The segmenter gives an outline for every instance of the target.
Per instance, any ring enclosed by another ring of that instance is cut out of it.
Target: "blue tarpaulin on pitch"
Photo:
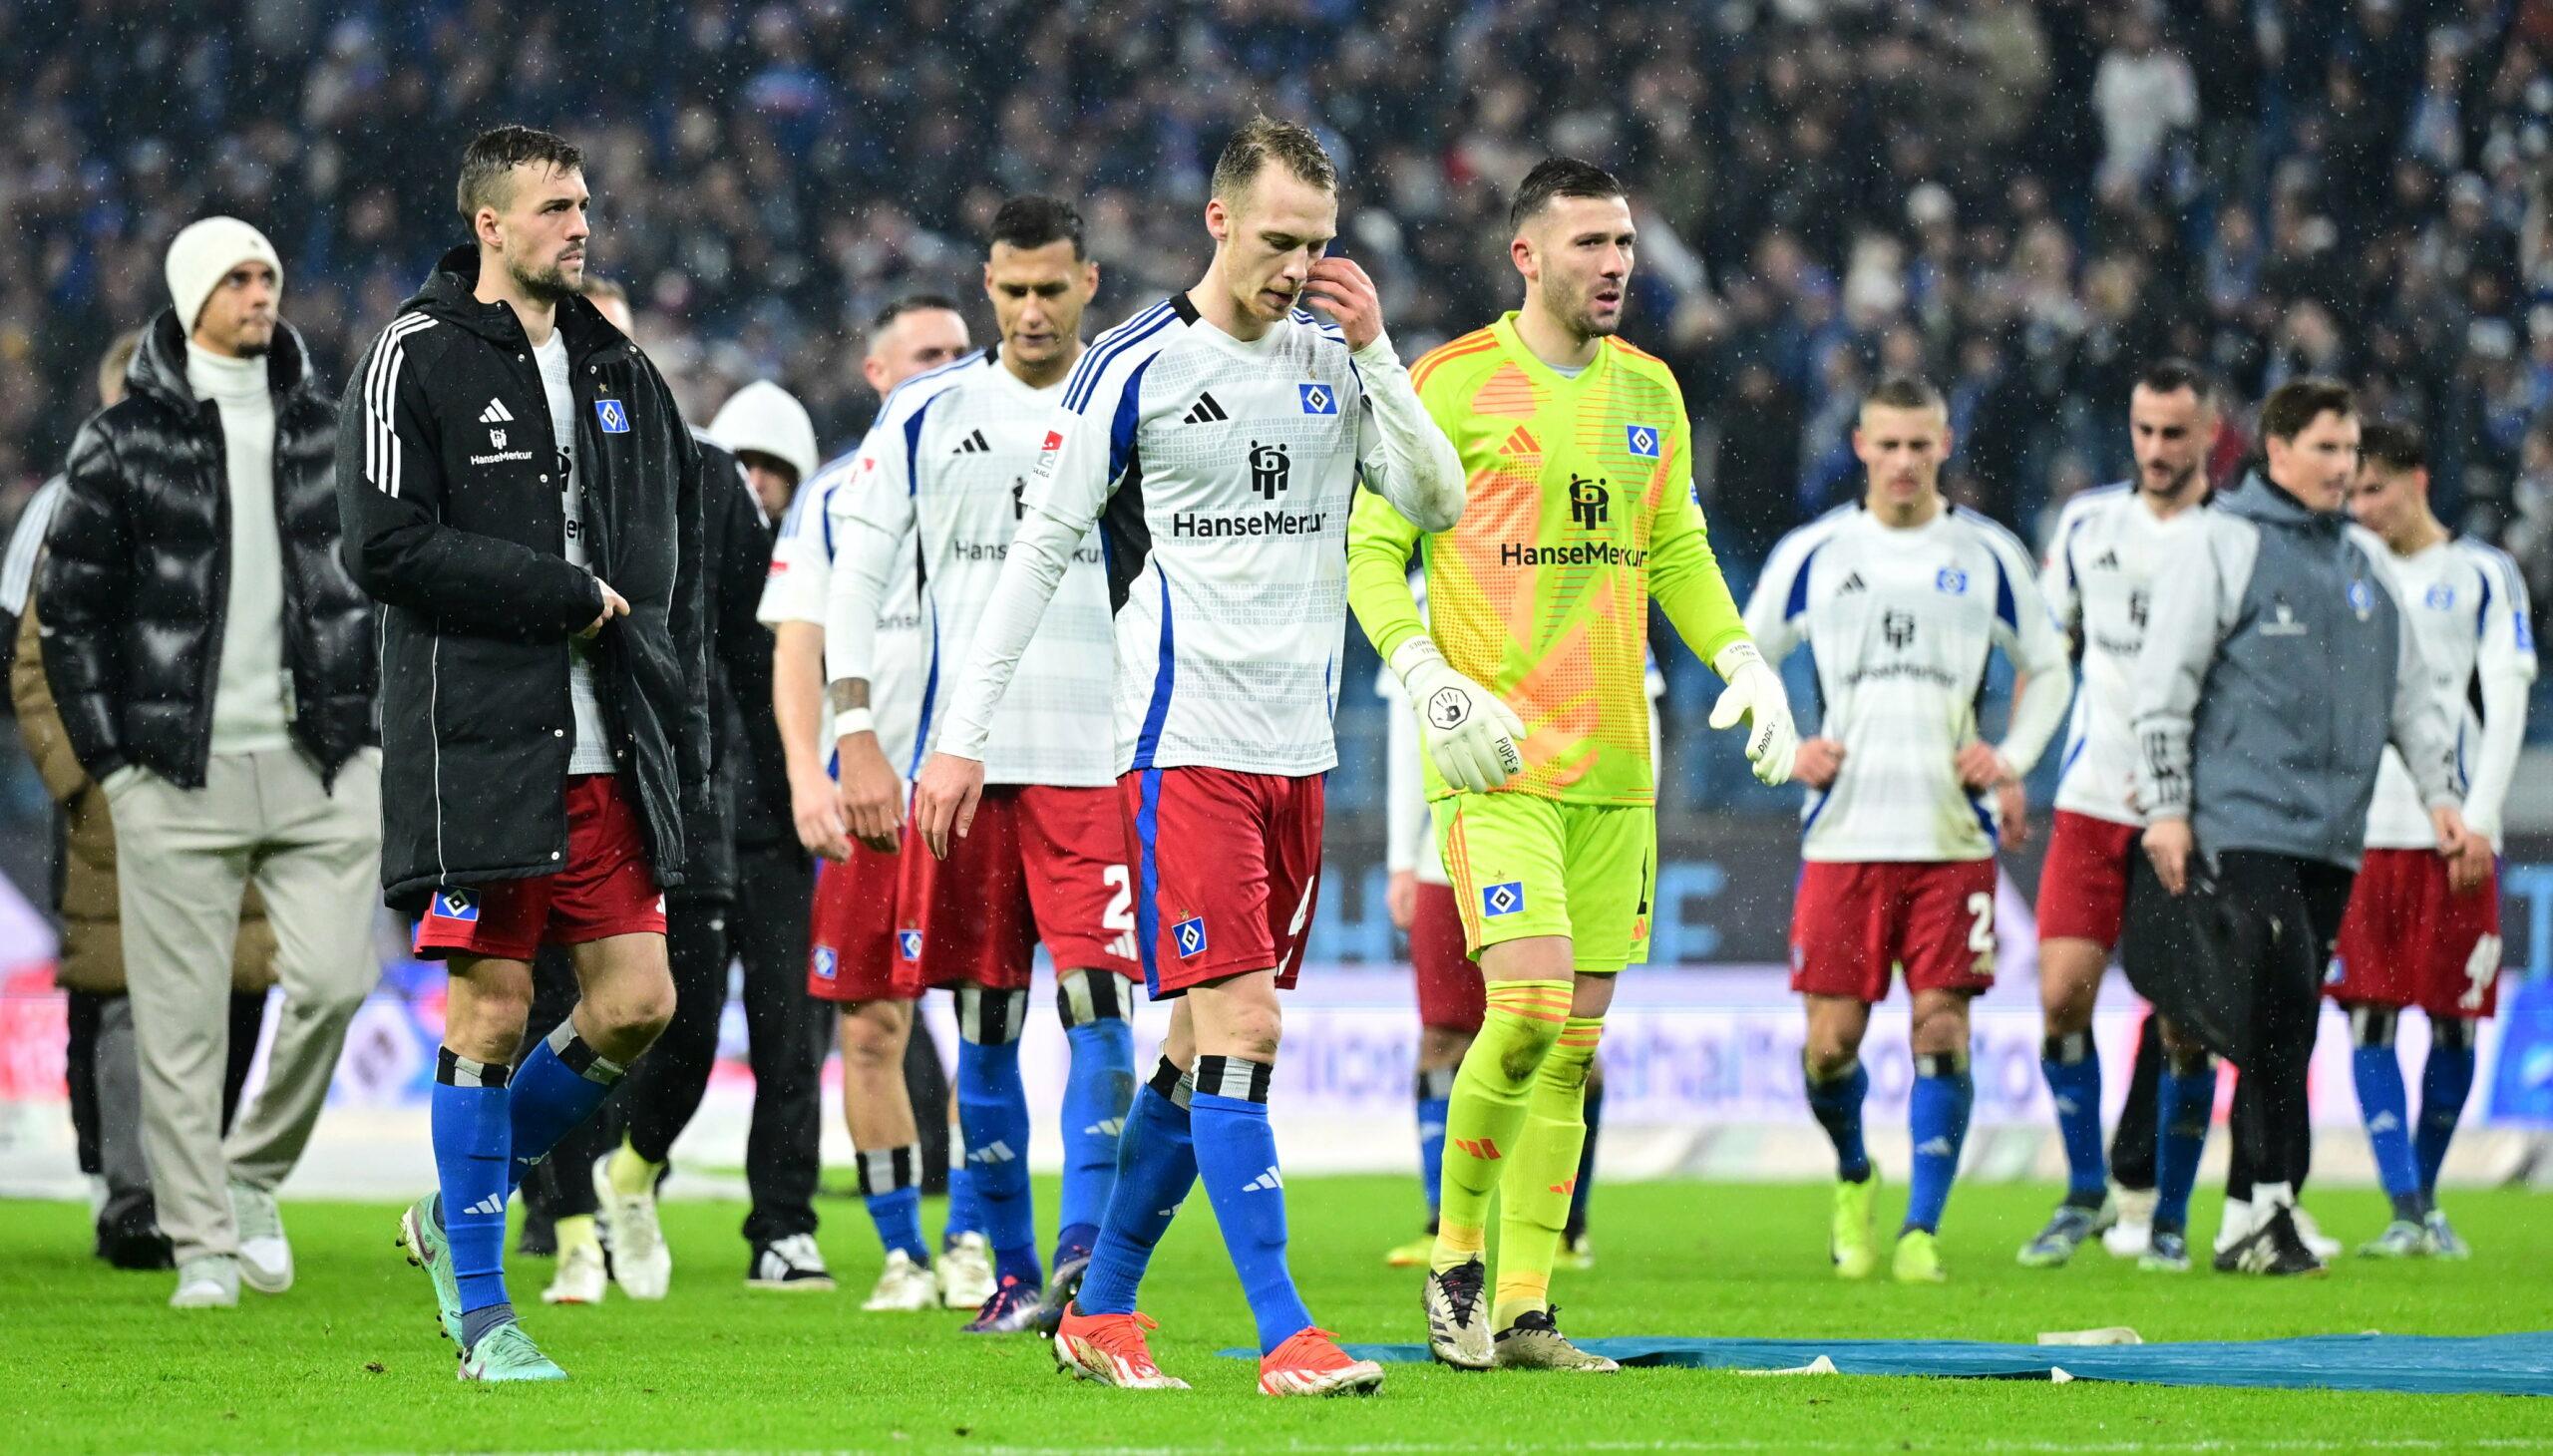
[[[2074,1378],[2189,1386],[2553,1395],[2553,1331],[2465,1337],[2342,1334],[2266,1340],[2067,1346],[1939,1340],[1700,1338],[1594,1338],[1576,1343],[1628,1365],[1760,1370],[1794,1370],[1825,1356],[1841,1374],[1990,1378],[2047,1378],[2058,1366]],[[1428,1362],[1424,1344],[1348,1344],[1350,1354],[1383,1362]],[[1257,1359],[1258,1351],[1235,1349],[1224,1354]]]

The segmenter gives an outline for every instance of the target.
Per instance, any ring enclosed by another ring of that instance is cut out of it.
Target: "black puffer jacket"
[[[68,489],[52,526],[39,598],[45,667],[73,750],[93,780],[138,763],[182,788],[203,784],[228,591],[230,517],[225,445],[216,403],[197,399],[186,379],[186,347],[174,310],[165,310],[150,325],[128,372],[129,394],[81,428],[66,467]],[[293,687],[290,734],[329,778],[362,747],[372,744],[376,665],[369,604],[344,569],[331,465],[337,422],[295,330],[280,325],[266,358],[275,414],[273,466],[277,530],[284,572],[283,659]]]
[[[569,564],[550,413],[530,342],[510,305],[477,301],[478,253],[467,245],[452,250],[357,366],[341,405],[336,474],[348,564],[356,581],[382,605],[384,884],[389,905],[413,912],[438,884],[467,885],[551,874],[563,869],[568,836],[563,794],[575,727],[569,693],[570,639],[601,612],[600,577],[631,604],[592,644],[593,677],[612,756],[660,888],[681,887],[687,866],[685,815],[706,809],[709,745],[702,581],[702,460],[663,380],[642,353],[579,296],[560,303],[556,323],[568,354],[583,532],[593,569]]]

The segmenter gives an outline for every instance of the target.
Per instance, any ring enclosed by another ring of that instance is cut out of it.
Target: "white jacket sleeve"
[[[2029,561],[2017,542],[1996,542],[2012,595],[2013,619],[2001,627],[2002,646],[2023,680],[2009,714],[2006,735],[1997,750],[2016,774],[2027,775],[2063,722],[2072,699],[2073,679],[2066,645],[2030,571]]]
[[[2464,801],[2466,826],[2499,846],[2505,800],[2523,746],[2530,686],[2538,671],[2531,630],[2531,608],[2523,582],[2512,560],[2492,549],[2482,566],[2493,588],[2482,626],[2476,665],[2483,721],[2481,744],[2474,756]]]
[[[874,450],[875,464],[838,484],[826,505],[836,546],[825,614],[825,648],[828,681],[857,679],[875,684],[877,625],[882,603],[895,575],[897,551],[908,547],[914,521],[912,498],[908,489],[908,449],[901,430],[884,430]]]
[[[1360,469],[1365,484],[1422,531],[1433,534],[1451,530],[1460,519],[1466,501],[1466,479],[1459,455],[1421,402],[1387,335],[1380,335],[1350,356],[1360,381],[1364,410],[1359,426]]]
[[[2232,626],[2258,553],[2258,531],[2248,523],[2214,512],[2193,524],[2185,556],[2176,563],[2168,588],[2155,593],[2148,626],[2131,681],[2131,720],[2137,752],[2137,806],[2151,819],[2188,818],[2192,805],[2191,745],[2196,707],[2219,645]]]

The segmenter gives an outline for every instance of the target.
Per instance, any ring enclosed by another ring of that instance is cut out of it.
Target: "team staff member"
[[[71,451],[40,596],[44,667],[74,753],[110,804],[117,848],[119,914],[141,1074],[143,1129],[160,1219],[180,1266],[175,1307],[235,1305],[239,1283],[273,1294],[292,1283],[292,1260],[272,1192],[300,1158],[334,1072],[346,1027],[380,975],[364,889],[378,872],[378,769],[372,713],[376,669],[369,608],[343,566],[328,464],[334,439],[329,407],[298,334],[278,318],[283,267],[267,238],[238,218],[209,217],[181,230],[166,255],[172,306],[151,322],[129,373],[130,394],[84,426]],[[226,1140],[217,1124],[230,1024],[231,968],[244,886],[253,880],[267,904],[286,999],[260,1097]]]
[[[2130,916],[2155,928],[2128,932],[2130,978],[2165,1017],[2165,1049],[2178,1059],[2199,1043],[2240,1067],[2247,1095],[2237,1098],[2234,1134],[2254,1173],[2251,1226],[2227,1254],[2231,1267],[2261,1274],[2319,1274],[2324,1261],[2305,1245],[2293,1204],[2312,1151],[2306,1076],[2319,1016],[2318,986],[2329,963],[2361,859],[2379,762],[2387,740],[2399,749],[2442,856],[2455,861],[2472,852],[2461,816],[2455,736],[2387,572],[2345,530],[2344,504],[2359,464],[2360,420],[2346,386],[2310,377],[2279,387],[2261,407],[2266,468],[2197,519],[2175,559],[2173,588],[2158,596],[2132,682],[2139,802],[2149,813],[2143,843],[2153,871],[2131,887]]]
[[[700,564],[702,461],[669,391],[651,363],[581,295],[589,202],[578,149],[549,134],[509,126],[482,135],[467,149],[457,194],[475,241],[448,253],[355,370],[342,407],[337,476],[349,560],[359,582],[383,604],[384,885],[392,907],[421,914],[417,951],[452,964],[431,1118],[440,1189],[404,1214],[401,1240],[431,1275],[445,1330],[461,1344],[465,1379],[562,1379],[515,1321],[500,1266],[506,1204],[522,1173],[588,1114],[667,1022],[672,1008],[662,894],[683,884],[687,819],[705,803],[709,744]],[[532,1000],[531,959],[544,942],[568,944],[583,996],[567,1020],[510,1072]]]

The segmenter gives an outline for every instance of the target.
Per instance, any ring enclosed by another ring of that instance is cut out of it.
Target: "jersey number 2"
[[[1994,894],[1987,892],[1974,892],[1967,899],[1967,910],[1974,917],[1968,940],[1969,949],[1982,955],[1991,955],[1997,948],[1994,925],[1996,905]]]

